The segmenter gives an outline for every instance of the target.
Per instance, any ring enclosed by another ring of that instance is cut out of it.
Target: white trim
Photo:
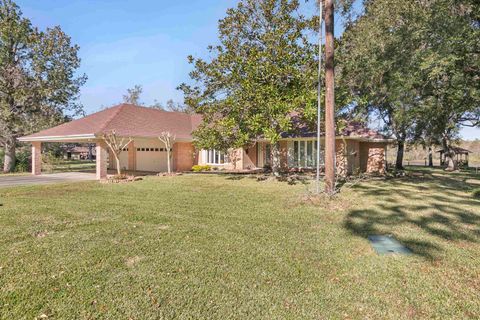
[[[296,139],[288,141],[287,148],[287,162],[289,168],[312,169],[316,167],[316,156],[317,152],[316,149],[317,147],[316,138],[311,138],[309,139]],[[320,165],[324,165],[323,160],[322,162],[324,151],[321,150]],[[311,153],[309,158],[308,154],[308,148],[309,144],[311,148]],[[295,142],[297,143],[298,150],[295,150]],[[302,150],[303,146],[303,160],[300,150]],[[295,153],[297,153],[297,159],[295,159]]]
[[[208,150],[204,150],[206,149],[202,150],[204,158],[204,162],[206,165],[223,166],[231,164],[228,154],[228,153],[221,152],[214,149]],[[211,158],[215,159],[216,157],[217,152],[218,154],[218,158],[220,161],[220,157],[223,156],[224,158],[224,162],[222,163],[209,162],[209,153],[212,152],[212,156]]]
[[[97,137],[93,134],[83,134],[79,135],[73,135],[55,136],[51,136],[29,137],[21,137],[17,139],[22,142],[23,142],[54,141],[64,141],[75,140],[82,139],[80,140],[91,139],[96,139]]]
[[[365,142],[383,142],[388,143],[396,141],[394,139],[378,138],[374,138],[345,136],[336,136],[335,139],[338,140],[351,140]],[[280,141],[286,141],[305,140],[315,140],[316,142],[316,137],[291,137],[287,138],[281,138]],[[325,137],[322,136],[320,141],[325,140]],[[268,141],[266,140],[260,139],[262,140],[256,140],[259,141]]]

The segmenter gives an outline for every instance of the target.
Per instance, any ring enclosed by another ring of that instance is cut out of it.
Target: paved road
[[[75,172],[66,173],[44,174],[39,176],[27,175],[16,176],[14,175],[0,175],[0,188],[11,187],[15,186],[28,185],[39,185],[56,183],[67,182],[82,181],[86,181],[95,180],[95,174],[91,173]]]

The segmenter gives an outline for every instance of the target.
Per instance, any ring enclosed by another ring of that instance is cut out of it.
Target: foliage
[[[12,0],[0,0],[0,76],[1,80],[0,85],[0,144],[5,148],[8,158],[4,165],[4,171],[12,170],[15,160],[15,154],[16,138],[40,129],[54,125],[67,120],[66,111],[71,116],[78,114],[82,111],[82,107],[77,101],[81,87],[86,81],[86,75],[77,75],[76,71],[80,65],[78,54],[79,46],[71,44],[71,39],[58,27],[48,28],[44,31],[39,30],[31,25],[30,20],[24,18],[18,6]]]
[[[339,52],[339,58],[341,67],[339,82],[344,86],[349,88],[356,100],[356,108],[358,112],[374,113],[384,121],[386,133],[394,134],[401,148],[406,140],[413,136],[413,130],[415,123],[415,112],[418,106],[416,99],[417,94],[412,76],[419,66],[412,54],[419,46],[419,41],[415,35],[415,21],[420,5],[414,1],[405,2],[384,0],[367,2],[365,6],[365,14],[349,25],[342,37]],[[399,151],[398,167],[401,168],[403,154]]]
[[[480,62],[480,18],[478,6],[467,1],[449,0],[436,0],[431,3],[424,16],[424,23],[428,27],[418,31],[424,42],[429,44],[415,53],[421,62],[419,72],[422,88],[421,92],[423,105],[421,124],[418,130],[427,141],[440,140],[442,147],[447,151],[447,160],[450,170],[454,170],[457,165],[454,152],[451,148],[456,141],[457,134],[461,126],[480,126]]]
[[[154,101],[153,105],[149,106],[152,108],[173,112],[181,112],[189,114],[194,113],[194,110],[186,105],[176,102],[172,99],[168,99],[170,100],[167,100],[165,105],[157,100]]]
[[[480,199],[480,188],[477,188],[472,191],[472,196],[475,198]]]
[[[442,0],[422,1],[418,0],[410,1],[379,0],[365,2],[364,14],[349,25],[341,40],[340,53],[341,74],[340,82],[349,88],[356,99],[357,110],[377,114],[386,124],[386,132],[394,135],[398,142],[397,166],[401,167],[404,141],[414,142],[421,141],[431,144],[446,138],[452,140],[460,125],[466,121],[476,121],[480,115],[478,83],[480,79],[479,51],[480,43],[478,8],[470,1]]]
[[[58,157],[53,151],[47,151],[42,153],[42,170],[43,170],[48,173],[53,173],[56,167],[58,167],[62,162],[62,158]]]
[[[31,167],[31,149],[29,148],[23,148],[18,151],[16,155],[15,172],[26,172],[30,171]]]
[[[139,105],[137,106],[143,105],[143,101],[142,103],[140,99],[142,92],[143,94],[143,87],[140,85],[136,85],[132,88],[127,89],[127,94],[123,96],[123,102],[128,104]]]
[[[298,13],[300,6],[297,0],[243,0],[233,9],[228,9],[226,17],[219,22],[219,45],[208,48],[212,58],[208,61],[190,56],[188,61],[195,66],[190,75],[195,85],[182,84],[179,88],[185,93],[185,103],[203,116],[204,122],[194,134],[198,148],[215,149],[225,151],[229,148],[240,148],[262,135],[270,141],[274,151],[282,133],[291,130],[291,114],[296,111],[300,112],[309,104],[315,104],[315,91],[316,71],[315,46],[309,42],[307,31],[310,21]]]
[[[192,167],[192,171],[195,172],[211,171],[212,167],[208,165],[195,165]]]

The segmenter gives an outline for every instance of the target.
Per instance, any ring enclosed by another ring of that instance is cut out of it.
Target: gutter
[[[53,136],[47,136],[31,137],[27,136],[18,138],[17,140],[23,142],[47,142],[52,141],[50,142],[61,141],[83,140],[90,139],[96,139],[96,136],[93,134],[83,134],[79,135],[75,135]]]

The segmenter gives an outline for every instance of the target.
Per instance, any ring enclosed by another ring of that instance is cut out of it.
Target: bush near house
[[[195,165],[192,167],[192,171],[195,172],[200,172],[211,171],[212,169],[212,167],[208,165]]]

